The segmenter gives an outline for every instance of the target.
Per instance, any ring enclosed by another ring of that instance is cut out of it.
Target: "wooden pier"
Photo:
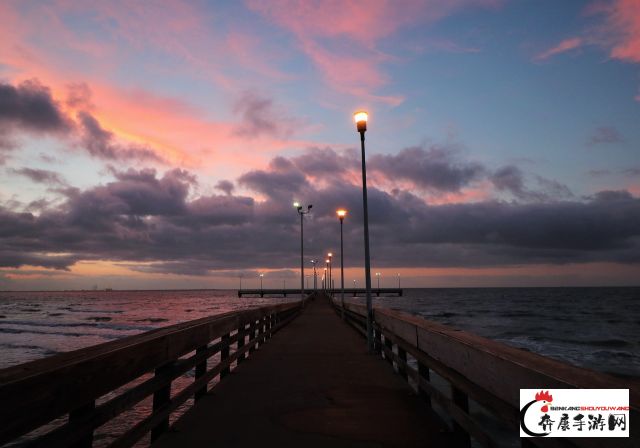
[[[243,289],[238,291],[238,297],[249,296],[258,296],[262,297],[267,296],[282,296],[287,297],[287,295],[300,295],[300,289]],[[403,288],[372,288],[371,291],[372,295],[379,296],[391,296],[395,295],[399,296],[403,296]],[[353,297],[360,296],[365,296],[366,292],[365,288],[344,288],[345,296]],[[318,292],[336,296],[341,294],[341,289],[335,289],[333,290],[323,290]],[[307,293],[314,292],[310,290],[307,290]]]
[[[0,444],[28,442],[28,446],[88,448],[93,446],[128,447],[139,444],[146,435],[153,447],[166,448],[196,446],[249,447],[257,446],[312,447],[398,447],[403,446],[470,447],[472,440],[484,447],[501,446],[505,434],[518,445],[520,388],[569,388],[630,389],[631,421],[640,418],[640,385],[637,379],[620,378],[576,367],[398,311],[374,307],[375,353],[367,353],[364,339],[366,310],[362,305],[347,303],[345,307],[321,293],[312,300],[261,307],[191,321],[0,370]],[[561,447],[611,447],[611,439],[574,439],[522,438],[522,446]],[[127,424],[115,440],[104,441],[99,429],[122,416]],[[145,400],[152,404],[147,415],[126,412]],[[632,438],[617,438],[614,446],[621,448],[637,446]],[[184,405],[192,406],[170,427],[170,417]],[[490,421],[502,424],[503,431],[497,431]]]

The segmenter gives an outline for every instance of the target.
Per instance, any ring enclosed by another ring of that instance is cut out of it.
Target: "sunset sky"
[[[292,201],[314,204],[305,226],[307,261],[339,248],[339,224],[334,210],[346,206],[345,258],[348,284],[363,279],[362,207],[359,140],[351,114],[364,107],[371,114],[367,133],[372,269],[382,273],[383,286],[394,286],[399,272],[404,286],[504,286],[637,285],[640,278],[640,0],[573,0],[165,1],[9,1],[0,1],[0,289],[163,288],[237,287],[241,274],[245,287],[255,287],[262,271],[266,287],[299,285],[299,220]]]

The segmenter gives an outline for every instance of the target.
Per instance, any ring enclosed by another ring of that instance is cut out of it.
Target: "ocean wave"
[[[21,320],[3,320],[1,325],[17,325],[27,327],[40,327],[63,328],[88,328],[103,329],[121,331],[147,331],[157,327],[151,326],[122,324],[114,323],[92,322],[53,322],[29,321]]]

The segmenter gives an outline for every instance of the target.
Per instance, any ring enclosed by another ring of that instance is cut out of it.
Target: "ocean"
[[[640,288],[446,288],[442,289],[406,289],[403,297],[374,297],[374,304],[397,309],[582,367],[622,376],[640,377]],[[299,297],[237,297],[236,291],[212,290],[190,290],[186,291],[86,291],[52,292],[0,292],[0,369],[59,353],[102,343],[164,326],[239,309],[294,300]],[[105,447],[134,422],[150,413],[151,402],[148,398],[114,420],[96,430],[94,437],[94,447]],[[53,423],[6,446],[16,447],[25,445],[34,437],[61,422]],[[173,382],[179,390],[194,380],[192,371]],[[191,404],[191,399],[171,416],[174,422]],[[349,301],[364,303],[364,298],[345,297]],[[148,446],[148,436],[138,443],[137,447]],[[98,402],[108,399],[113,394],[108,394]],[[517,441],[504,446],[517,446]]]
[[[374,304],[398,309],[514,346],[594,370],[621,375],[640,376],[640,288],[464,288],[406,289],[403,297],[374,297]],[[298,299],[269,297],[237,297],[236,291],[212,290],[190,290],[186,291],[86,291],[52,292],[0,292],[0,369],[55,354],[101,343],[168,325],[233,310]],[[363,303],[363,298],[346,298]]]

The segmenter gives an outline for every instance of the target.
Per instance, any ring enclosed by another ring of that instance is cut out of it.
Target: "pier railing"
[[[519,433],[519,389],[581,388],[586,389],[630,389],[630,420],[637,421],[640,416],[640,392],[637,381],[627,380],[570,365],[533,353],[399,311],[374,306],[374,339],[376,352],[391,364],[397,372],[412,385],[428,404],[436,403],[453,420],[453,429],[459,446],[470,446],[471,437],[483,447],[495,447],[500,445],[497,437],[469,411],[470,399],[480,405],[515,433]],[[613,439],[619,448],[636,446],[633,438],[538,438],[522,438],[522,446],[565,447],[611,447]],[[344,317],[353,327],[366,336],[366,309],[364,305],[345,303]],[[430,377],[433,371],[448,383],[449,390],[445,391],[435,385]],[[339,299],[332,302],[340,316],[343,312]]]
[[[255,308],[204,318],[158,329],[141,334],[0,370],[0,446],[28,433],[29,446],[83,448],[92,446],[94,430],[106,424],[144,400],[152,397],[152,408],[149,414],[136,421],[108,446],[115,447],[130,447],[151,431],[151,442],[168,429],[170,414],[192,397],[197,400],[205,394],[210,382],[229,374],[233,363],[240,363],[277,331],[293,319],[302,308],[301,302]],[[195,369],[192,381],[181,390],[172,392],[172,381]]]

